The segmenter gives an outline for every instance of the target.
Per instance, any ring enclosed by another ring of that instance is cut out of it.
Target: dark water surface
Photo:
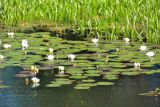
[[[10,88],[2,89],[0,89],[0,107],[160,107],[160,97],[152,97],[140,96],[137,94],[142,93],[152,90],[155,90],[156,87],[160,87],[160,74],[146,75],[142,75],[134,77],[130,77],[126,76],[121,78],[121,79],[114,81],[115,85],[111,86],[102,86],[92,87],[91,89],[87,90],[75,90],[72,85],[68,85],[57,88],[45,88],[44,85],[49,82],[48,79],[50,77],[44,76],[45,72],[38,76],[41,80],[41,86],[37,88],[31,88],[31,85],[28,86],[24,85],[24,79],[14,77],[14,75],[22,69],[14,67],[9,67],[4,69],[0,69],[0,80],[3,80],[5,85],[7,85],[11,86]]]

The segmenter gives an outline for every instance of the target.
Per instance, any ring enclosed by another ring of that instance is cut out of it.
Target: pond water
[[[8,37],[7,32],[0,33],[0,97],[0,107],[64,107],[159,107],[160,105],[159,97],[153,97],[139,96],[138,94],[144,93],[159,87],[160,87],[160,46],[154,44],[133,42],[125,43],[125,41],[121,40],[110,41],[102,39],[98,40],[93,38],[89,38],[83,41],[75,41],[63,39],[53,35],[49,32],[23,33],[16,33],[14,38]],[[31,79],[34,76],[40,79],[40,87],[32,88]],[[26,77],[28,77],[30,82],[28,85],[23,84]],[[139,50],[140,46],[147,46],[147,50]],[[154,57],[148,57],[146,53],[155,53]],[[27,46],[23,46],[23,42],[27,42]],[[135,67],[135,63],[140,65],[136,66]]]
[[[14,76],[16,73],[21,71],[21,68],[17,67],[6,67],[8,68],[0,69],[0,80],[3,80],[3,84],[11,86],[8,88],[0,89],[0,107],[159,107],[160,105],[160,98],[158,97],[152,97],[140,96],[137,94],[142,93],[150,90],[154,90],[156,87],[160,87],[160,74],[144,75],[140,75],[135,77],[125,76],[121,77],[120,79],[115,81],[115,85],[111,86],[101,86],[93,87],[87,90],[76,90],[73,88],[74,84],[60,87],[52,88],[48,88],[44,86],[49,82],[50,76],[48,75],[47,77],[46,72],[41,72],[38,76],[41,80],[40,85],[41,83],[41,86],[36,88],[32,88],[30,84],[27,87],[24,83],[24,79],[17,78]]]

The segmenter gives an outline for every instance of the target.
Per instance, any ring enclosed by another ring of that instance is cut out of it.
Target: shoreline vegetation
[[[69,34],[74,34],[78,35],[78,38],[82,39],[90,37],[103,38],[109,40],[121,39],[125,37],[129,37],[133,41],[140,41],[141,43],[148,42],[154,43],[156,44],[160,44],[160,1],[158,0],[99,0],[42,0],[27,0],[23,1],[19,0],[4,0],[0,2],[0,31],[20,31],[18,32],[47,31],[56,32],[55,34],[65,34],[68,30]]]

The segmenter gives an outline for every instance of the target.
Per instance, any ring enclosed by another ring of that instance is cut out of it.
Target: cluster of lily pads
[[[130,38],[124,38],[124,40],[118,40],[110,42],[106,40],[92,39],[87,39],[83,41],[76,41],[66,40],[52,35],[48,32],[40,32],[27,34],[23,33],[15,33],[14,36],[10,36],[5,32],[0,34],[1,39],[0,46],[0,53],[1,57],[4,56],[0,60],[0,68],[8,66],[19,66],[23,68],[28,69],[32,66],[37,66],[39,69],[39,74],[43,70],[54,71],[54,79],[50,83],[45,86],[48,87],[58,87],[64,85],[71,84],[75,84],[75,89],[88,89],[95,86],[102,85],[113,85],[113,80],[117,80],[122,75],[127,75],[129,76],[134,75],[147,74],[160,73],[160,56],[158,55],[160,52],[159,46],[154,45],[149,43],[141,46],[141,44],[136,42],[130,42]],[[9,44],[10,46],[9,48],[5,48],[3,44]],[[21,41],[26,40],[28,41]]]

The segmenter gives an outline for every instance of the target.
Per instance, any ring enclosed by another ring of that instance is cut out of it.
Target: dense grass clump
[[[160,1],[158,0],[22,0],[0,0],[0,25],[23,25],[25,26],[31,24],[51,24],[56,26],[60,25],[71,26],[78,26],[79,28],[77,32],[81,32],[83,36],[86,29],[90,29],[87,35],[88,37],[92,36],[105,37],[110,40],[119,39],[123,37],[129,37],[133,40],[145,41],[149,42],[160,43]]]

